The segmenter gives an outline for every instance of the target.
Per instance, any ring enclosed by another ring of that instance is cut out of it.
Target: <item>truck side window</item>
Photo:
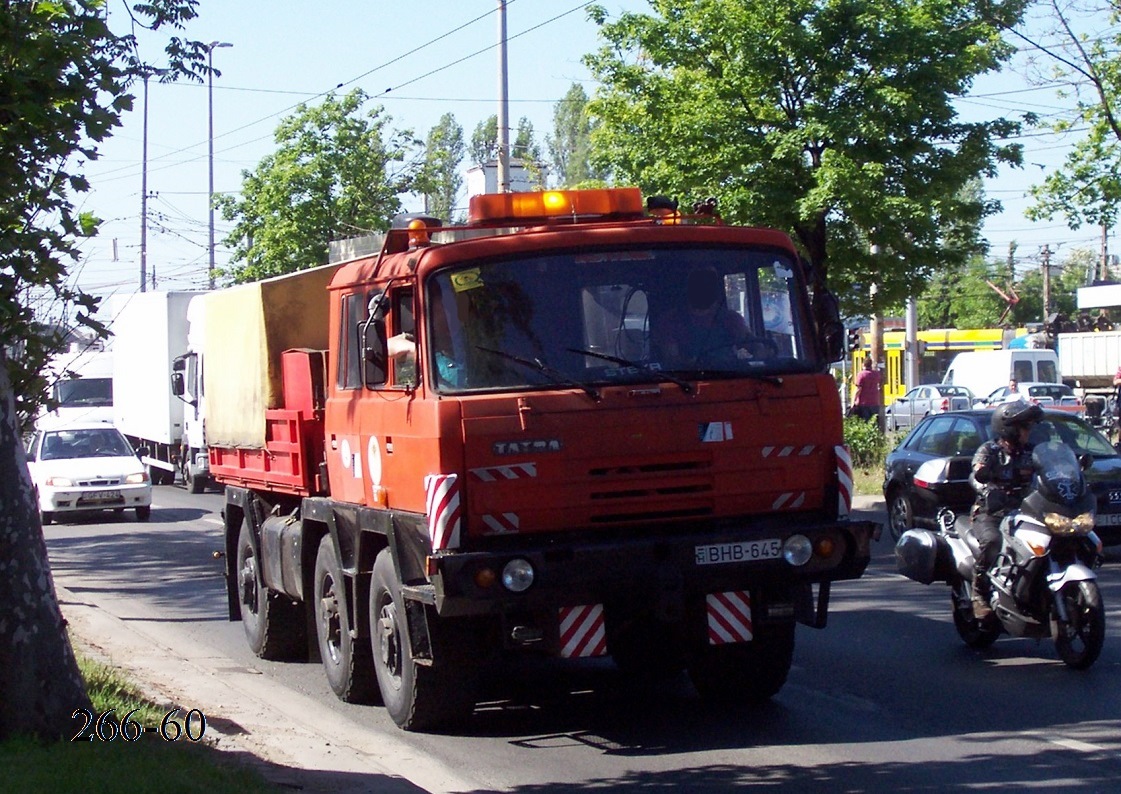
[[[362,354],[361,325],[366,315],[366,296],[360,292],[342,297],[339,331],[339,351],[337,371],[337,384],[340,389],[354,389],[361,386],[361,375],[360,358]]]
[[[394,291],[392,299],[392,335],[403,334],[411,335],[412,339],[416,340],[416,326],[413,302],[413,289],[407,289]],[[415,386],[417,382],[415,345],[413,355],[397,356],[391,356],[393,375],[393,384],[399,386]]]

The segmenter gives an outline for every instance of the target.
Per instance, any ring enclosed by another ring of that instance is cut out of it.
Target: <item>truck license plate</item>
[[[778,538],[772,539],[731,543],[701,545],[695,546],[695,561],[697,565],[706,565],[745,562],[778,558],[782,553],[782,543]]]

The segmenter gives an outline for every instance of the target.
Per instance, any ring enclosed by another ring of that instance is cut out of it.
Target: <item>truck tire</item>
[[[418,665],[412,655],[406,611],[400,585],[389,549],[383,549],[375,559],[370,590],[370,621],[375,670],[383,704],[393,721],[402,729],[413,731],[428,730],[466,721],[475,706],[474,669],[469,638],[439,637],[439,623],[430,626],[433,644],[445,652],[430,666]]]
[[[755,704],[764,702],[777,693],[785,683],[793,658],[795,624],[790,623],[759,627],[752,642],[706,647],[689,666],[690,678],[702,698],[716,702],[726,702]]]
[[[351,703],[373,703],[376,688],[370,646],[364,642],[356,642],[352,634],[351,616],[347,604],[344,575],[331,537],[327,535],[321,540],[317,554],[314,577],[314,599],[313,604],[320,656],[330,686],[340,700]]]
[[[302,606],[281,594],[269,591],[264,584],[252,543],[250,527],[246,518],[242,523],[239,533],[235,572],[241,618],[247,641],[254,653],[261,658],[275,661],[306,657],[307,641]]]
[[[185,482],[190,493],[193,494],[200,494],[204,492],[208,484],[208,476],[201,477],[193,474],[191,466],[189,464],[183,468]]]

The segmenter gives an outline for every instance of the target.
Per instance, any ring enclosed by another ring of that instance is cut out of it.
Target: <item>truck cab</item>
[[[284,406],[270,411],[265,456],[211,448],[211,472],[226,484],[231,616],[246,621],[251,644],[261,653],[263,592],[319,607],[334,592],[335,605],[317,626],[319,651],[335,692],[345,699],[358,698],[368,661],[389,714],[404,728],[427,728],[469,708],[472,672],[497,654],[525,653],[572,657],[611,655],[623,669],[687,668],[702,694],[759,700],[779,691],[791,663],[795,622],[824,627],[831,581],[861,576],[878,526],[849,518],[852,484],[836,385],[827,370],[836,315],[810,302],[806,269],[785,233],[645,211],[637,189],[476,196],[466,227],[443,227],[432,219],[410,218],[388,234],[381,253],[339,265],[328,284],[328,350],[288,349],[283,354]]]

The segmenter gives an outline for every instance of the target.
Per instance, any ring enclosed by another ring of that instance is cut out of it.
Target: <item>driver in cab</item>
[[[660,347],[664,365],[672,369],[681,369],[706,364],[715,364],[752,357],[744,346],[749,334],[747,325],[742,315],[726,307],[723,278],[714,267],[699,267],[688,274],[685,287],[685,305],[672,310],[661,324],[663,331]]]

